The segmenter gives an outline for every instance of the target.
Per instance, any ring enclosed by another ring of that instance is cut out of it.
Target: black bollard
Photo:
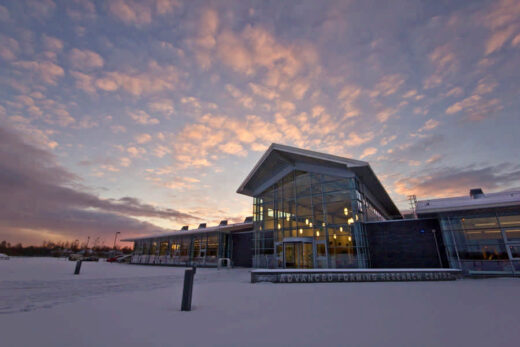
[[[74,275],[79,275],[80,273],[81,266],[82,264],[82,260],[78,260],[76,264]]]
[[[184,280],[183,293],[182,300],[181,311],[191,311],[192,294],[193,288],[193,284],[194,276],[195,272],[194,269],[186,269],[185,272]]]

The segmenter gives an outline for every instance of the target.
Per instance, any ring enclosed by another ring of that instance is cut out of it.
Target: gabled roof
[[[417,214],[435,213],[476,209],[512,206],[520,206],[520,191],[516,190],[517,191],[508,191],[493,193],[479,195],[475,197],[471,195],[447,198],[424,200],[417,202],[416,211]]]
[[[312,151],[273,143],[260,159],[238,189],[236,193],[252,196],[259,187],[270,178],[283,173],[292,168],[294,169],[297,163],[323,167],[331,171],[347,169],[354,172],[386,210],[389,216],[401,216],[399,211],[373,171],[368,162],[341,157],[329,154]]]

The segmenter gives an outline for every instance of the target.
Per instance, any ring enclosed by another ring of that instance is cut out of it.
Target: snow
[[[2,346],[261,346],[313,345],[374,346],[474,346],[517,345],[520,338],[518,323],[520,278],[469,279],[441,282],[408,282],[281,284],[265,283],[251,284],[249,269],[218,270],[198,268],[195,277],[192,312],[180,312],[184,268],[84,262],[79,276],[73,276],[75,263],[60,259],[11,257],[10,261],[0,262],[0,338]]]

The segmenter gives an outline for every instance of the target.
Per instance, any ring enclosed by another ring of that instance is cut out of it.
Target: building
[[[253,215],[242,223],[232,224],[222,221],[219,226],[207,227],[205,223],[193,230],[183,229],[165,234],[129,239],[136,244],[132,263],[146,264],[216,266],[219,258],[230,258],[235,266],[278,269],[419,268],[461,268],[466,274],[490,275],[499,274],[516,275],[520,273],[520,192],[485,194],[480,190],[472,190],[470,196],[464,197],[419,201],[415,210],[403,217],[367,162],[276,144],[272,144],[238,188],[237,193],[253,197]]]
[[[364,223],[368,222],[402,218],[397,208],[367,162],[359,161],[282,145],[272,144],[236,192],[253,197],[253,208],[255,228],[253,243],[253,267],[284,268],[369,268],[369,257],[368,246]]]
[[[480,189],[472,189],[468,196],[418,201],[416,211],[420,218],[434,218],[439,220],[443,238],[450,267],[462,269],[466,273],[472,275],[520,275],[520,191],[514,191],[486,194]]]
[[[143,237],[126,239],[121,241],[134,242],[134,252],[131,260],[132,264],[143,264],[166,265],[189,266],[194,265],[208,267],[217,267],[219,258],[236,259],[236,265],[243,266],[252,266],[249,260],[251,232],[253,226],[252,217],[248,217],[241,223],[230,224],[225,220],[220,222],[219,226],[209,227],[201,223],[197,229],[189,230],[188,225],[176,231]]]

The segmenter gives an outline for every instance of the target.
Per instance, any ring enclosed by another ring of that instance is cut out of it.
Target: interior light
[[[348,211],[349,212],[347,207],[345,207],[344,210],[344,214],[347,215],[348,215]]]
[[[318,237],[320,236],[320,232],[318,230],[316,233],[317,238]]]
[[[287,215],[286,220],[289,221],[290,221],[290,217],[291,216]]]
[[[300,235],[301,234],[303,233],[303,229],[300,228],[299,231]]]
[[[359,221],[359,216],[357,215],[355,215],[356,222],[358,219]]]
[[[310,224],[309,223],[309,219],[306,219],[305,222],[306,225]]]
[[[278,224],[278,229],[281,229],[281,224]]]
[[[343,232],[343,227],[341,225],[339,230],[341,231],[339,232]]]
[[[354,219],[353,218],[349,218],[347,222],[349,225],[353,223],[354,223]]]
[[[313,225],[313,223],[311,221],[309,224],[309,227],[312,227]]]
[[[352,241],[352,237],[350,235],[348,238],[349,243],[350,242]]]
[[[336,239],[337,238],[336,234],[333,234],[333,238]]]
[[[325,222],[323,222],[322,225],[324,228],[326,226]]]

